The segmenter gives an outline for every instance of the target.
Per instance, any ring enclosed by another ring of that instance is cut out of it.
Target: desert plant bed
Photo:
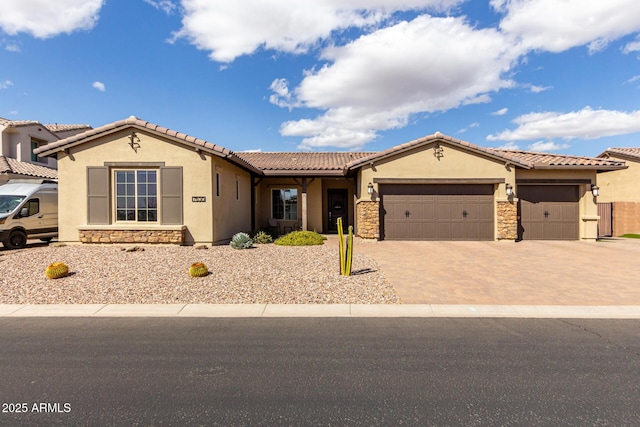
[[[291,247],[270,244],[256,246],[250,250],[236,250],[228,245],[197,249],[193,247],[145,245],[144,250],[126,251],[122,245],[72,245],[60,247],[37,247],[14,251],[2,251],[0,255],[0,304],[114,304],[215,303],[277,303],[284,304],[323,303],[380,304],[400,302],[395,290],[386,279],[373,258],[355,253],[353,259],[353,276],[347,277],[341,276],[336,247],[328,245]],[[69,272],[66,277],[50,280],[45,277],[45,270],[53,261],[68,264]],[[189,266],[200,261],[208,266],[208,275],[195,279],[189,276]]]

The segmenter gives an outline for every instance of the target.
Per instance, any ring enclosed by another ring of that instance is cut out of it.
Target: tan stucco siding
[[[57,162],[55,158],[40,158],[40,162],[32,162],[31,157],[31,142],[32,138],[38,141],[42,144],[52,142],[59,139],[43,127],[35,126],[23,126],[15,128],[4,128],[2,131],[2,142],[0,154],[23,162],[32,163],[49,167],[56,168]]]
[[[367,164],[361,168],[359,179],[359,190],[358,195],[361,199],[368,200],[367,187],[370,182],[374,185],[374,190],[378,192],[378,186],[374,180],[384,178],[415,179],[504,179],[505,183],[515,184],[515,168],[505,166],[505,162],[492,159],[442,143],[439,144],[442,149],[442,157],[438,158],[434,154],[434,143],[383,160],[374,162],[373,166]],[[496,197],[506,199],[505,184],[500,184]]]
[[[214,158],[211,186],[212,190],[211,196],[214,201],[213,222],[213,234],[215,243],[225,242],[238,232],[249,232],[251,228],[251,186],[250,175],[244,170],[220,158]],[[217,195],[216,185],[217,173],[220,180],[220,194]]]
[[[626,159],[611,157],[611,159],[625,161],[628,168],[621,170],[605,172],[598,174],[598,185],[600,188],[600,195],[598,198],[600,202],[640,202],[640,161],[634,161]]]
[[[87,167],[103,166],[107,163],[122,163],[137,164],[162,163],[166,166],[183,167],[183,222],[187,227],[185,243],[190,244],[197,242],[213,242],[213,202],[211,184],[212,159],[210,155],[200,154],[189,148],[140,131],[135,131],[139,138],[137,152],[129,144],[130,130],[124,130],[83,144],[77,147],[71,147],[68,154],[63,152],[58,154],[59,177],[59,237],[61,241],[78,241],[78,228],[87,225]],[[113,187],[111,183],[110,196],[110,208],[111,228],[117,228],[124,224],[114,222]],[[192,196],[206,196],[206,203],[192,203]],[[113,172],[110,170],[110,180],[113,181]],[[154,225],[142,224],[150,227]]]
[[[375,179],[409,179],[451,180],[496,180],[494,200],[499,201],[507,201],[506,184],[515,185],[515,167],[506,165],[506,162],[494,159],[449,145],[445,143],[440,143],[442,157],[435,157],[434,143],[376,162],[372,165],[364,165],[358,173],[358,188],[357,201],[379,201],[379,186]],[[494,207],[494,236],[498,237],[497,229],[498,225],[497,203]],[[369,183],[373,184],[374,194],[370,197],[367,190]]]

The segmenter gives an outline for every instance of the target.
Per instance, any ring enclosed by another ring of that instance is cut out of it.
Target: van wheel
[[[27,238],[25,233],[19,230],[15,230],[10,233],[9,237],[3,244],[9,249],[17,249],[26,247]]]

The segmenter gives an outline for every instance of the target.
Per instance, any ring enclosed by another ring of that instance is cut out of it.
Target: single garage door
[[[518,239],[531,240],[579,240],[579,187],[575,185],[519,185],[518,189],[520,226],[518,232]]]
[[[380,185],[383,226],[382,235],[384,239],[393,240],[494,240],[494,184],[403,184],[401,185]]]

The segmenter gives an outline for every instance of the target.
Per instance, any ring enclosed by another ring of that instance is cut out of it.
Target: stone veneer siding
[[[613,202],[613,218],[612,231],[614,236],[620,236],[624,234],[633,234],[640,233],[640,202]]]
[[[497,240],[516,240],[517,236],[517,228],[518,224],[517,213],[517,203],[513,201],[497,201]]]
[[[362,238],[378,239],[380,231],[379,208],[379,202],[375,201],[360,201],[357,205],[357,235]]]
[[[176,230],[109,230],[105,229],[101,230],[89,230],[83,229],[79,230],[79,235],[81,243],[162,243],[183,244],[185,237],[185,228]]]

